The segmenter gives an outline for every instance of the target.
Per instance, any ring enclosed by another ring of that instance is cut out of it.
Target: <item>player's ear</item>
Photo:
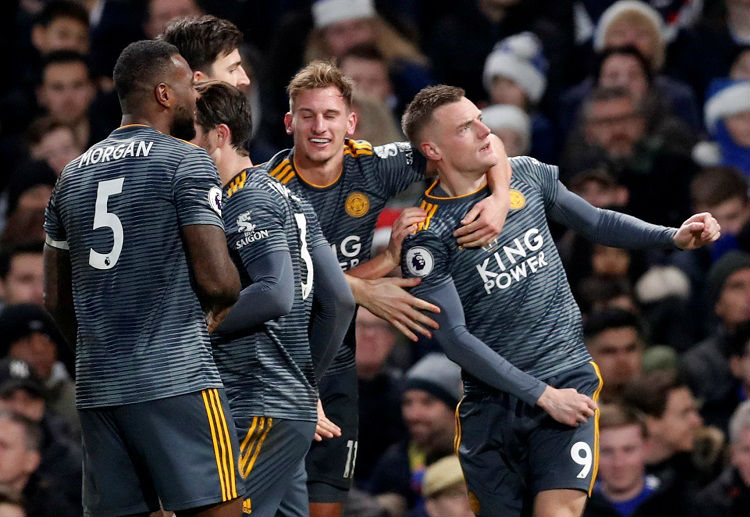
[[[351,138],[354,134],[356,129],[357,119],[357,115],[355,111],[350,111],[347,122],[347,129],[346,136]]]
[[[430,160],[436,161],[440,160],[441,156],[439,149],[434,143],[428,141],[420,143],[420,149],[425,157]]]
[[[227,125],[222,123],[215,128],[217,132],[217,145],[220,147],[227,143],[231,141],[231,131]]]
[[[292,114],[291,112],[287,112],[284,117],[284,122],[286,133],[290,135],[293,133],[292,122]]]
[[[193,72],[193,78],[195,83],[196,83],[204,82],[209,80],[211,79],[202,72],[198,70],[197,70]]]
[[[172,92],[169,86],[166,83],[162,82],[157,84],[154,88],[154,96],[157,103],[166,108],[170,108],[172,104]]]

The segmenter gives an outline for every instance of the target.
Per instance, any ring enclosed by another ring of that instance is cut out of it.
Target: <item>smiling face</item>
[[[293,97],[291,105],[291,112],[286,114],[285,123],[288,133],[294,136],[295,160],[302,168],[321,166],[335,159],[343,159],[343,147],[345,137],[353,135],[356,125],[356,114],[352,112],[338,88],[331,86],[324,88],[302,90]]]

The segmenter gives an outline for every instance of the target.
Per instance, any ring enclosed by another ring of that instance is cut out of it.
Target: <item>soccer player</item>
[[[238,48],[243,40],[243,34],[232,22],[210,15],[206,15],[198,17],[183,17],[169,23],[159,38],[176,46],[193,71],[195,81],[200,82],[208,80],[221,80],[241,89],[249,85],[250,81],[242,65],[242,60]]]
[[[287,133],[294,136],[294,148],[279,153],[263,166],[282,184],[311,203],[317,214],[323,233],[336,253],[341,269],[345,270],[357,302],[392,323],[407,336],[416,340],[415,331],[429,336],[434,323],[417,309],[434,310],[438,308],[408,294],[402,287],[415,286],[419,279],[381,278],[397,266],[401,241],[411,226],[428,215],[420,209],[406,210],[395,224],[388,251],[368,262],[376,220],[389,198],[425,176],[426,162],[408,143],[393,143],[373,148],[368,142],[349,140],[356,127],[356,114],[351,111],[352,82],[333,65],[318,61],[310,64],[297,73],[288,86],[290,109],[284,120]],[[335,517],[340,514],[350,486],[356,461],[358,419],[357,380],[354,361],[355,339],[353,324],[320,386],[320,395],[326,415],[341,428],[342,436],[313,444],[307,458],[311,516]],[[457,232],[458,242],[467,246],[485,244],[498,235],[508,207],[507,188],[510,167],[497,166],[490,179],[498,184],[497,193],[465,215],[466,226]]]
[[[236,433],[219,373],[213,360],[206,319],[219,323],[239,295],[239,276],[228,255],[220,210],[221,187],[215,166],[203,149],[181,140],[194,137],[195,92],[192,72],[174,46],[162,41],[138,41],[127,46],[118,57],[113,75],[122,110],[122,126],[67,165],[59,178],[45,215],[46,243],[44,253],[46,305],[71,343],[76,343],[77,401],[82,429],[84,472],[83,502],[87,516],[145,514],[163,506],[181,515],[240,515],[242,492],[238,486]]]
[[[465,396],[458,408],[457,447],[475,513],[480,516],[520,515],[525,502],[532,503],[534,516],[580,516],[597,470],[596,399],[602,383],[583,342],[581,314],[573,298],[547,224],[547,216],[604,245],[640,248],[661,246],[691,249],[718,239],[720,227],[709,213],[695,214],[678,229],[655,226],[616,212],[595,208],[568,191],[558,180],[557,168],[527,157],[511,158],[513,172],[510,188],[510,210],[501,237],[492,245],[470,250],[457,247],[452,234],[466,210],[488,195],[484,173],[497,160],[488,149],[490,130],[481,121],[481,113],[459,88],[441,85],[424,89],[414,99],[404,114],[402,126],[413,145],[437,166],[439,179],[425,192],[420,205],[431,214],[403,243],[402,270],[406,276],[423,280],[411,293],[442,308],[434,317],[441,327],[434,334],[448,356],[463,368]]]
[[[347,330],[354,311],[354,299],[336,258],[321,232],[315,213],[310,204],[270,177],[263,168],[253,168],[245,147],[251,131],[249,102],[243,93],[224,82],[212,81],[199,86],[198,115],[199,140],[215,161],[224,186],[224,218],[230,254],[240,270],[244,289],[238,302],[214,334],[215,358],[226,387],[240,440],[240,474],[246,483],[247,495],[243,508],[245,512],[260,515],[305,516],[309,514],[304,457],[316,432],[318,398],[317,383],[333,357]]]

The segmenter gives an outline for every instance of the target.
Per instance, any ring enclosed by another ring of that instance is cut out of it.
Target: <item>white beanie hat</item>
[[[527,153],[530,147],[531,125],[529,116],[521,109],[514,105],[504,104],[498,104],[487,107],[482,110],[482,122],[492,130],[507,128],[512,130],[519,134],[523,142],[522,154]]]
[[[704,109],[704,115],[706,127],[709,132],[713,132],[718,121],[724,117],[750,110],[750,81],[734,81],[726,79],[715,79],[708,88],[708,99],[705,104]]]
[[[665,33],[665,29],[663,20],[660,14],[648,4],[638,0],[619,0],[604,11],[598,21],[594,37],[593,46],[598,53],[605,48],[605,38],[608,30],[613,21],[625,12],[636,11],[641,14],[652,23],[657,33],[664,37]]]
[[[372,0],[318,0],[312,6],[312,10],[315,28],[323,28],[334,23],[346,20],[374,17],[376,13]]]
[[[486,58],[483,75],[483,80],[486,91],[490,93],[493,80],[496,76],[506,77],[516,82],[526,93],[532,103],[538,103],[545,91],[547,82],[546,75],[548,65],[544,56],[541,42],[535,34],[527,31],[507,37],[496,44],[493,50]]]

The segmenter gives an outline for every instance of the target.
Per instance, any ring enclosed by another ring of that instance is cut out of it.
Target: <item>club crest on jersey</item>
[[[364,193],[354,191],[348,196],[345,202],[345,207],[346,213],[352,217],[357,218],[364,216],[369,211],[370,205],[369,199]]]
[[[208,198],[209,204],[214,211],[220,216],[222,215],[222,190],[217,187],[212,187],[208,193]]]
[[[425,277],[433,270],[434,264],[434,259],[430,251],[423,247],[418,246],[408,250],[405,258],[408,271],[413,275],[417,277]]]
[[[509,193],[510,199],[510,210],[519,210],[523,208],[526,204],[526,199],[524,195],[519,191],[514,189],[510,189]]]

